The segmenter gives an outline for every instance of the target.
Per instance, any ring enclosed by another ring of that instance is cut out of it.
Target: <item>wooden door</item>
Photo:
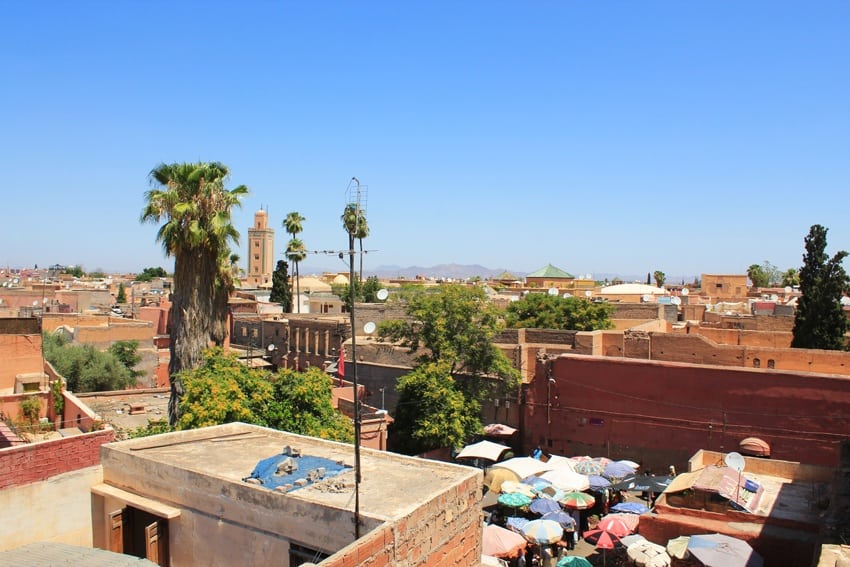
[[[109,536],[109,550],[115,552],[120,553],[124,553],[124,509],[120,509],[109,514],[109,527],[110,531]]]
[[[146,544],[145,557],[149,560],[159,565],[164,566],[168,566],[167,541],[167,524],[161,520],[151,523],[145,527],[145,540]]]

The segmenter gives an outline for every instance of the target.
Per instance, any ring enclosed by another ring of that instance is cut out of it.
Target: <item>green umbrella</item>
[[[518,508],[530,504],[532,500],[530,497],[520,493],[503,493],[498,497],[498,502],[503,505],[514,508]]]
[[[585,558],[580,556],[565,556],[558,560],[556,567],[593,567],[591,563]]]

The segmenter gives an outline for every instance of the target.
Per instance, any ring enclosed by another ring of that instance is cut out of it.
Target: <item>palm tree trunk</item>
[[[296,312],[300,314],[300,271],[299,266],[300,262],[296,261],[295,263],[296,285]]]

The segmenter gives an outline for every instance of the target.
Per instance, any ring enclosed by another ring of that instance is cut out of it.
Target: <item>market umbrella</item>
[[[561,467],[553,470],[547,471],[539,475],[540,477],[551,483],[554,487],[564,491],[581,491],[589,488],[590,484],[587,476],[578,473],[567,467]]]
[[[521,551],[525,549],[527,545],[526,539],[521,535],[496,525],[492,524],[485,526],[483,530],[482,545],[483,554],[498,557],[517,557]]]
[[[602,529],[596,529],[585,532],[583,535],[585,540],[594,545],[598,549],[603,549],[603,565],[607,562],[606,553],[607,549],[613,549],[616,545],[620,543],[620,538],[614,534]]]
[[[639,463],[629,460],[624,460],[620,460],[616,462],[625,464],[631,468],[635,471],[640,467]]]
[[[640,521],[640,515],[628,513],[612,513],[604,516],[603,520],[608,521],[612,521],[616,520],[622,522],[628,526],[633,533],[636,530]]]
[[[643,474],[637,475],[630,475],[615,483],[611,486],[615,490],[661,493],[668,487],[673,478],[672,476],[659,476]]]
[[[575,472],[585,475],[601,475],[605,468],[605,465],[598,461],[594,460],[584,460],[576,463],[573,468]]]
[[[499,496],[498,500],[499,504],[514,508],[518,508],[530,504],[533,499],[521,493],[504,493]]]
[[[723,534],[716,533],[714,534],[692,535],[688,543],[688,551],[707,567],[763,567],[763,558],[757,553],[752,548],[746,541]]]
[[[536,490],[540,491],[547,487],[553,485],[549,481],[545,479],[540,476],[535,475],[531,475],[522,479],[521,482],[530,486]]]
[[[484,426],[483,430],[484,434],[489,436],[504,437],[509,437],[517,431],[516,428],[511,427],[507,425],[495,423]]]
[[[561,510],[561,507],[559,503],[549,498],[536,498],[529,504],[529,510],[542,516],[548,513]]]
[[[671,558],[667,553],[665,547],[646,540],[627,546],[627,555],[638,565],[646,567],[668,567],[671,563]]]
[[[635,502],[623,502],[615,505],[610,508],[610,510],[620,513],[643,514],[649,512],[649,508],[641,503]]]
[[[572,459],[558,455],[551,455],[546,463],[557,468],[567,467],[572,469],[575,463]]]
[[[565,494],[563,498],[558,501],[566,507],[574,509],[581,510],[590,508],[594,505],[595,501],[594,497],[583,492],[578,492],[574,491]]]
[[[575,530],[576,527],[574,518],[569,514],[562,510],[558,510],[544,514],[541,519],[554,521],[560,524],[564,530]]]
[[[496,462],[500,457],[509,447],[499,443],[484,440],[466,446],[457,454],[456,459],[473,459],[478,458]]]
[[[493,556],[487,555],[482,555],[481,562],[481,566],[492,567],[507,567],[508,564],[504,561],[500,559]]]
[[[630,534],[634,531],[633,527],[629,526],[626,522],[619,518],[615,517],[605,516],[597,523],[596,528],[598,530],[603,530],[617,536],[617,537],[621,538]]]
[[[561,539],[564,531],[560,524],[556,522],[548,520],[539,519],[531,521],[523,527],[523,533],[526,539],[532,543],[544,545],[554,543]]]
[[[540,460],[529,457],[516,457],[494,464],[490,469],[506,469],[512,471],[516,476],[518,480],[550,470],[554,467]]]
[[[517,493],[522,494],[530,498],[534,498],[536,494],[533,487],[527,484],[514,481],[504,481],[501,485],[500,490],[503,494],[508,493]]]
[[[518,482],[521,478],[511,470],[504,468],[491,467],[485,472],[483,485],[493,492],[500,492],[502,483],[505,481],[511,481]]]
[[[593,567],[592,563],[585,558],[581,556],[571,555],[566,556],[558,560],[556,567]]]
[[[521,535],[522,535],[522,528],[530,521],[526,518],[522,517],[512,517],[514,516],[506,518],[506,524],[507,528]]]
[[[599,475],[587,475],[589,487],[593,489],[600,489],[607,488],[612,486],[611,482],[603,476]]]
[[[679,559],[685,559],[689,557],[688,546],[690,538],[689,536],[680,536],[669,540],[666,546],[666,550],[670,556]]]
[[[605,466],[602,475],[610,480],[617,479],[621,479],[635,474],[635,469],[621,461],[614,461]]]

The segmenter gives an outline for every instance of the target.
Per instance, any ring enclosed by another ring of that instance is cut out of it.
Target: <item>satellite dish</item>
[[[674,297],[671,299],[671,303],[674,305],[680,305],[682,302],[680,298],[678,297]]]
[[[547,294],[553,296],[558,295],[558,289],[554,287],[550,287],[552,288],[549,288]]]
[[[590,290],[586,290],[585,292],[585,296],[588,298],[590,298],[592,296],[592,292]]]
[[[684,296],[688,296],[689,294],[689,289],[687,288],[683,288],[681,291],[681,295]]]
[[[641,300],[644,302],[648,302],[651,300],[651,296],[647,294],[646,294],[642,296]]]
[[[377,299],[378,299],[382,301],[386,300],[388,296],[388,292],[387,289],[382,288],[377,291],[376,295]]]
[[[365,323],[364,327],[363,329],[366,334],[371,334],[375,331],[376,327],[375,323],[370,321],[370,322]]]
[[[562,297],[566,299],[566,298],[573,297],[567,292],[566,292],[562,294]]]
[[[790,294],[793,290],[791,286],[787,286],[784,288],[784,292],[787,294]]]
[[[778,296],[775,294],[771,294],[770,298],[772,301],[776,301],[778,300]]]
[[[743,471],[745,467],[745,459],[740,453],[736,452],[730,452],[725,456],[724,461],[727,466],[739,472]]]
[[[19,278],[17,278],[17,277],[12,280],[13,285],[14,284],[15,284],[19,283]]]
[[[267,348],[268,352],[272,353],[275,349],[276,348],[274,344],[269,344]]]
[[[38,305],[39,302],[36,300],[34,300],[32,304],[34,307]]]

